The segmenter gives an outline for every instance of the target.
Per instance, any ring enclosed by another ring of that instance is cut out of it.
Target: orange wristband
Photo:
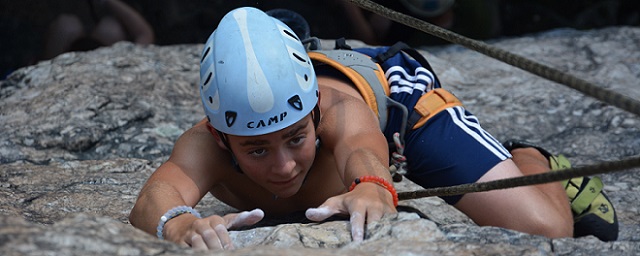
[[[376,176],[361,176],[363,177],[356,178],[349,188],[349,191],[351,191],[359,184],[363,182],[371,182],[376,184],[384,188],[389,191],[392,195],[393,199],[394,207],[397,207],[398,203],[398,196],[396,191],[392,184],[380,177]]]

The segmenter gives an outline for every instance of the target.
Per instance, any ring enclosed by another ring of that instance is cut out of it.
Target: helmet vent
[[[207,47],[207,48],[203,54],[201,59],[201,63],[203,62],[206,57],[207,57],[209,52],[210,52],[211,47]]]
[[[302,102],[299,96],[300,95],[295,95],[288,99],[288,103],[295,109],[300,111],[303,109]]]
[[[230,127],[235,123],[237,115],[237,113],[233,111],[226,111],[225,114],[225,118],[227,126]]]
[[[284,33],[289,36],[298,41],[299,41],[299,40],[292,32],[285,29],[286,30],[283,30]]]
[[[209,72],[207,77],[204,83],[203,82],[203,86],[208,84],[212,76],[212,72]]]
[[[297,59],[302,62],[306,62],[306,59],[294,52],[294,53],[291,54]]]
[[[307,81],[309,80],[309,78],[307,74],[304,75],[304,80]]]

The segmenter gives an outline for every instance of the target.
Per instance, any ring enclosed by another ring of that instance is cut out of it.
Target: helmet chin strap
[[[231,148],[230,144],[226,135],[226,134],[216,129],[215,129],[221,140],[229,152],[232,158],[232,164],[237,172],[239,173],[243,173],[243,172],[239,166],[238,163],[237,159]]]
[[[321,118],[321,113],[320,109],[319,104],[317,104],[312,111],[311,114],[314,124],[314,129],[317,131]],[[316,139],[315,143],[316,145],[316,149],[319,149],[321,145],[321,141],[320,138],[316,132]]]
[[[321,119],[321,114],[319,104],[316,104],[316,105],[312,111],[312,113],[311,113],[314,124],[314,127],[316,131],[318,127]]]

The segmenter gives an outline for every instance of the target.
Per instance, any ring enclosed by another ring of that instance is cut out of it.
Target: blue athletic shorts
[[[480,126],[477,118],[462,107],[458,106],[446,109],[432,117],[422,126],[405,134],[405,149],[404,154],[407,158],[408,169],[407,178],[425,188],[449,186],[476,182],[482,176],[500,162],[513,156],[494,138]],[[390,98],[406,106],[410,117],[413,112],[413,108],[423,94],[441,86],[431,71],[404,55],[398,54],[381,64],[390,86]],[[402,111],[397,108],[390,108],[387,125],[384,132],[388,142],[393,143],[392,134],[401,130],[402,118]],[[386,51],[386,48],[363,48],[355,50],[375,57],[379,53]],[[443,197],[448,204],[456,204],[463,195]]]
[[[430,119],[421,127],[405,135],[405,149],[404,154],[407,158],[408,169],[407,178],[425,188],[450,186],[476,182],[479,178],[500,162],[511,157],[510,153],[495,139],[481,127],[476,117],[461,107],[453,107],[445,110]],[[463,195],[442,197],[448,204],[456,204]]]

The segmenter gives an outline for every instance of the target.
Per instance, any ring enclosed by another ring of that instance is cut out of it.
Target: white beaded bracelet
[[[165,225],[167,221],[171,220],[171,219],[186,213],[189,213],[193,215],[198,218],[202,218],[198,211],[188,206],[178,206],[173,208],[168,211],[161,217],[157,227],[157,236],[160,240],[164,240],[163,233],[164,225]]]

